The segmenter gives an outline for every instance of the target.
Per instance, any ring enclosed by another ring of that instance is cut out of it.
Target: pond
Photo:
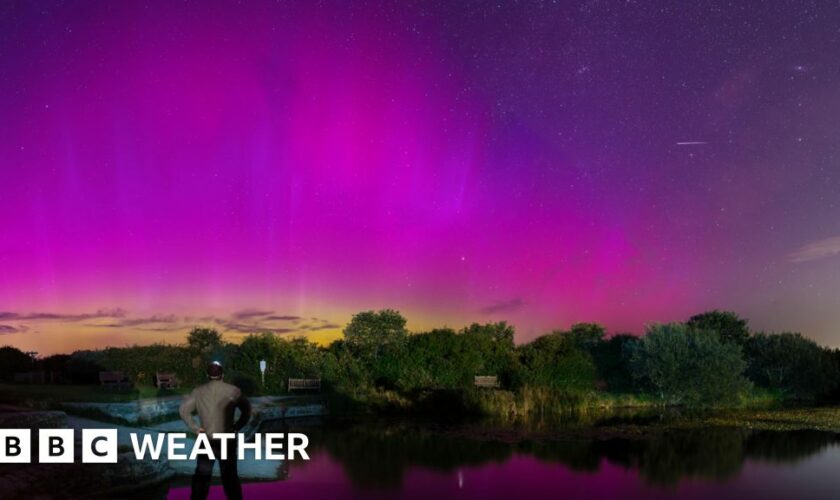
[[[467,433],[459,432],[459,427],[399,422],[331,423],[293,428],[277,423],[274,432],[306,432],[310,438],[310,460],[285,463],[278,472],[278,481],[244,484],[245,498],[511,498],[608,497],[633,498],[782,498],[837,497],[840,486],[840,435],[816,431],[757,431],[739,428],[713,428],[665,431],[639,438],[547,439],[507,442],[503,439],[477,438],[474,424]],[[188,481],[167,485],[169,499],[189,499]],[[220,484],[211,491],[211,498],[224,498]]]

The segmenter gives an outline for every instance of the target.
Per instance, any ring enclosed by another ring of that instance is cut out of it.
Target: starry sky
[[[134,343],[181,342],[192,325],[215,326],[229,339],[263,330],[329,341],[356,311],[389,307],[403,311],[412,330],[505,319],[515,325],[519,342],[578,321],[600,321],[611,331],[641,332],[648,322],[678,320],[711,308],[732,309],[766,331],[797,330],[827,345],[840,346],[840,9],[836,2],[773,2],[759,7],[748,2],[368,2],[29,2],[12,0],[0,3],[0,344],[47,353]]]

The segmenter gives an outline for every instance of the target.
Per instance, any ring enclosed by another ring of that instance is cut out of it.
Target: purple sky
[[[601,321],[612,331],[640,331],[646,322],[677,320],[709,308],[735,309],[759,329],[800,331],[830,345],[840,346],[840,51],[840,12],[834,4],[776,3],[760,8],[703,2],[590,2],[583,4],[452,2],[205,2],[10,2],[0,4],[0,343],[47,352],[126,343],[179,342],[194,323],[216,326],[232,338],[257,329],[332,339],[354,311],[390,307],[403,311],[412,329],[506,319],[515,324],[519,341],[577,321]]]

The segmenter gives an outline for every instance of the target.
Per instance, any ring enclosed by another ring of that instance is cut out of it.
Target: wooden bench
[[[481,388],[499,388],[500,384],[497,376],[474,376],[474,386]]]
[[[99,379],[101,386],[107,389],[121,390],[122,389],[129,389],[132,387],[132,383],[127,379],[123,373],[118,371],[112,372],[103,372],[99,372]]]
[[[321,378],[308,379],[288,378],[288,391],[290,392],[294,390],[315,390],[320,391],[321,387]]]
[[[174,373],[166,372],[157,372],[155,376],[155,384],[158,389],[174,389],[179,387],[179,381]]]
[[[46,372],[40,371],[31,371],[29,372],[18,372],[14,373],[14,382],[18,383],[35,384],[43,384],[47,383],[47,376]]]

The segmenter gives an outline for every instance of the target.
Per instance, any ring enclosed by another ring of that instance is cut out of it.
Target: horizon
[[[87,350],[98,350],[158,344],[171,345],[181,345],[186,343],[188,334],[194,329],[207,328],[218,331],[226,342],[238,343],[250,335],[273,334],[286,339],[303,338],[321,346],[327,346],[333,342],[344,338],[343,332],[351,318],[341,324],[314,317],[279,315],[273,311],[265,310],[247,309],[234,312],[228,318],[179,316],[173,315],[133,318],[124,310],[118,308],[113,310],[99,310],[94,313],[68,316],[54,313],[33,313],[22,315],[0,311],[0,320],[41,323],[58,322],[59,327],[72,329],[75,324],[75,331],[96,331],[102,328],[118,328],[121,321],[129,333],[120,332],[115,336],[112,331],[104,342],[101,337],[93,335],[84,342],[77,338],[67,347],[62,344],[53,343],[48,351],[35,351],[35,344],[16,345],[0,341],[0,347],[9,346],[25,352],[35,352],[38,358]],[[524,338],[516,331],[515,325],[503,319],[488,321],[472,321],[461,325],[431,324],[420,327],[406,316],[406,327],[410,335],[424,334],[436,329],[451,329],[457,332],[471,324],[481,324],[503,322],[514,327],[514,343],[520,345],[525,344],[541,336],[568,331],[574,324],[550,328],[532,337]],[[649,326],[660,324],[685,323],[689,317],[665,321],[649,321],[635,330],[612,330],[597,321],[584,321],[575,323],[593,323],[603,326],[607,338],[623,334],[643,336]],[[796,330],[760,329],[754,327],[746,317],[751,334],[799,333],[825,347],[835,350],[839,346],[821,343],[805,332]],[[147,337],[140,341],[131,328],[137,328]],[[278,323],[286,326],[278,327]]]
[[[68,4],[52,0],[38,3],[7,2],[0,6],[0,185],[5,186],[0,212],[0,343],[40,352],[72,351],[85,346],[148,344],[186,335],[185,318],[206,318],[232,340],[257,329],[321,340],[338,334],[355,311],[390,308],[403,312],[412,330],[506,320],[517,329],[517,343],[578,322],[600,322],[611,332],[640,333],[648,322],[683,321],[693,314],[714,309],[737,311],[755,330],[800,332],[824,346],[840,346],[840,160],[836,116],[840,116],[840,68],[834,58],[840,43],[831,7],[815,5],[807,16],[795,4],[754,11],[747,6],[661,5],[515,5],[366,3],[173,5],[169,2]]]

